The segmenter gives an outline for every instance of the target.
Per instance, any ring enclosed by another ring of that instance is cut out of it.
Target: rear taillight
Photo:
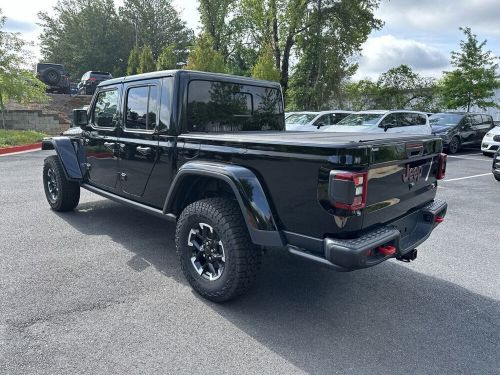
[[[367,173],[356,173],[331,171],[330,175],[329,194],[331,205],[335,208],[353,212],[361,209],[366,206],[367,189],[368,185]]]
[[[445,178],[447,159],[447,154],[441,153],[440,153],[438,157],[438,169],[436,177],[439,181],[440,180]]]

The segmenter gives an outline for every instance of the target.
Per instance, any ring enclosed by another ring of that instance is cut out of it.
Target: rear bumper
[[[425,206],[384,226],[368,232],[355,239],[343,239],[325,238],[322,242],[323,257],[312,249],[318,248],[318,239],[300,240],[300,247],[293,244],[288,245],[289,253],[326,265],[339,271],[350,271],[373,266],[393,257],[401,257],[414,249],[428,238],[434,229],[439,223],[446,214],[447,208],[446,202],[436,199]],[[389,247],[395,247],[395,253],[388,255],[381,254],[380,247]]]

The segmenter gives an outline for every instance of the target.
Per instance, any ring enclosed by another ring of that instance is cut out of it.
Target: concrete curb
[[[0,155],[2,155],[26,151],[31,151],[40,150],[41,148],[41,142],[36,143],[32,144],[17,146],[9,147],[0,149]]]

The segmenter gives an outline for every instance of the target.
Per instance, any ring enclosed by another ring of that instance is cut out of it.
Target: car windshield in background
[[[435,114],[428,118],[431,126],[449,127],[457,125],[463,117],[463,115],[453,114]]]
[[[292,124],[296,124],[305,125],[312,121],[317,115],[316,113],[312,113],[308,114],[293,114],[286,118],[286,123]]]
[[[337,125],[352,126],[367,126],[376,125],[383,116],[382,114],[361,113],[363,114],[352,114],[346,117],[342,120],[337,123]]]

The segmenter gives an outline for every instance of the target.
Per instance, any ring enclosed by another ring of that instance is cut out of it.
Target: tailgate
[[[368,175],[368,187],[366,199],[366,207],[364,211],[363,228],[368,228],[387,223],[420,207],[433,200],[436,194],[438,165],[439,154],[442,148],[441,140],[434,138],[412,141],[399,141],[394,140],[390,143],[376,145],[372,145]]]

